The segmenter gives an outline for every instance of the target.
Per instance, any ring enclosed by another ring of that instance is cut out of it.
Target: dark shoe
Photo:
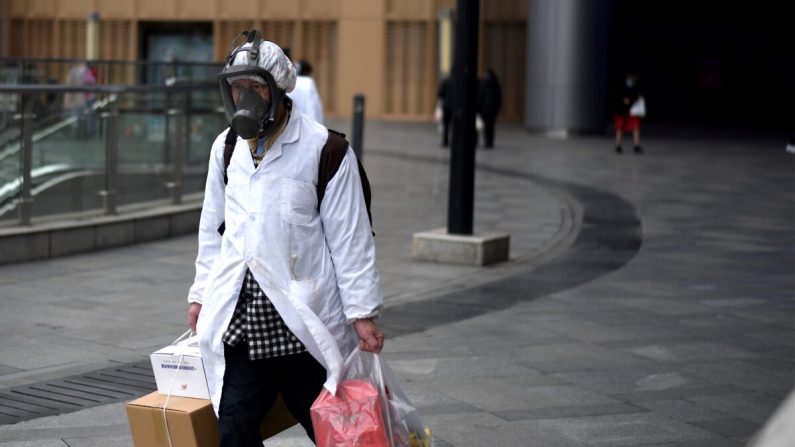
[[[619,145],[618,144],[615,148],[616,155],[617,154],[622,154],[623,151],[621,146]]]
[[[638,145],[634,147],[634,152],[637,154],[643,154],[644,151],[643,150],[640,145]]]

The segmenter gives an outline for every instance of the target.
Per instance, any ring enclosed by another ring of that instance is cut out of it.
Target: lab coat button
[[[255,215],[253,214],[249,214],[249,221],[254,222],[255,220]]]

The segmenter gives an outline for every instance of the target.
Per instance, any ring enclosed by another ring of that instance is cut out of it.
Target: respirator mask
[[[225,67],[218,77],[219,88],[228,123],[237,134],[244,139],[248,140],[267,136],[274,128],[280,104],[285,98],[285,93],[277,85],[272,75],[259,65],[261,37],[259,31],[252,30],[242,32],[250,46],[242,45],[233,49],[227,58]],[[232,82],[245,79],[262,84],[269,92],[269,101],[265,100],[258,92],[250,88],[238,86],[234,87],[236,91],[234,96]],[[245,53],[247,62],[244,64],[232,65],[239,53]],[[233,41],[233,47],[237,40]]]

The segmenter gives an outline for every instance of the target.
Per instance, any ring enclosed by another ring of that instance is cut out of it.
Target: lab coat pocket
[[[292,224],[303,225],[309,224],[315,211],[317,197],[317,193],[314,185],[296,180],[288,179],[282,179],[280,190],[280,212],[281,216],[284,221]]]
[[[317,281],[312,279],[312,280],[290,280],[289,293],[292,298],[302,303],[312,310],[317,316],[318,312],[317,305],[320,292],[317,285]]]

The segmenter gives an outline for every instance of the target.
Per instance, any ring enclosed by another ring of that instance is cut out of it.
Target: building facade
[[[450,43],[442,23],[455,7],[456,0],[256,0],[245,2],[206,0],[12,0],[0,2],[1,55],[15,57],[91,58],[125,60],[223,60],[230,49],[233,38],[246,28],[258,27],[266,38],[290,49],[292,60],[308,60],[314,67],[314,75],[328,115],[346,117],[352,113],[352,97],[360,92],[366,95],[366,109],[368,118],[411,120],[426,120],[432,117],[436,102],[437,84],[449,65]],[[522,121],[524,112],[527,0],[481,0],[480,53],[481,70],[494,68],[507,93],[501,118],[507,121]],[[86,40],[92,12],[98,13],[99,43],[94,51]],[[125,82],[124,74],[112,76],[107,82]]]

